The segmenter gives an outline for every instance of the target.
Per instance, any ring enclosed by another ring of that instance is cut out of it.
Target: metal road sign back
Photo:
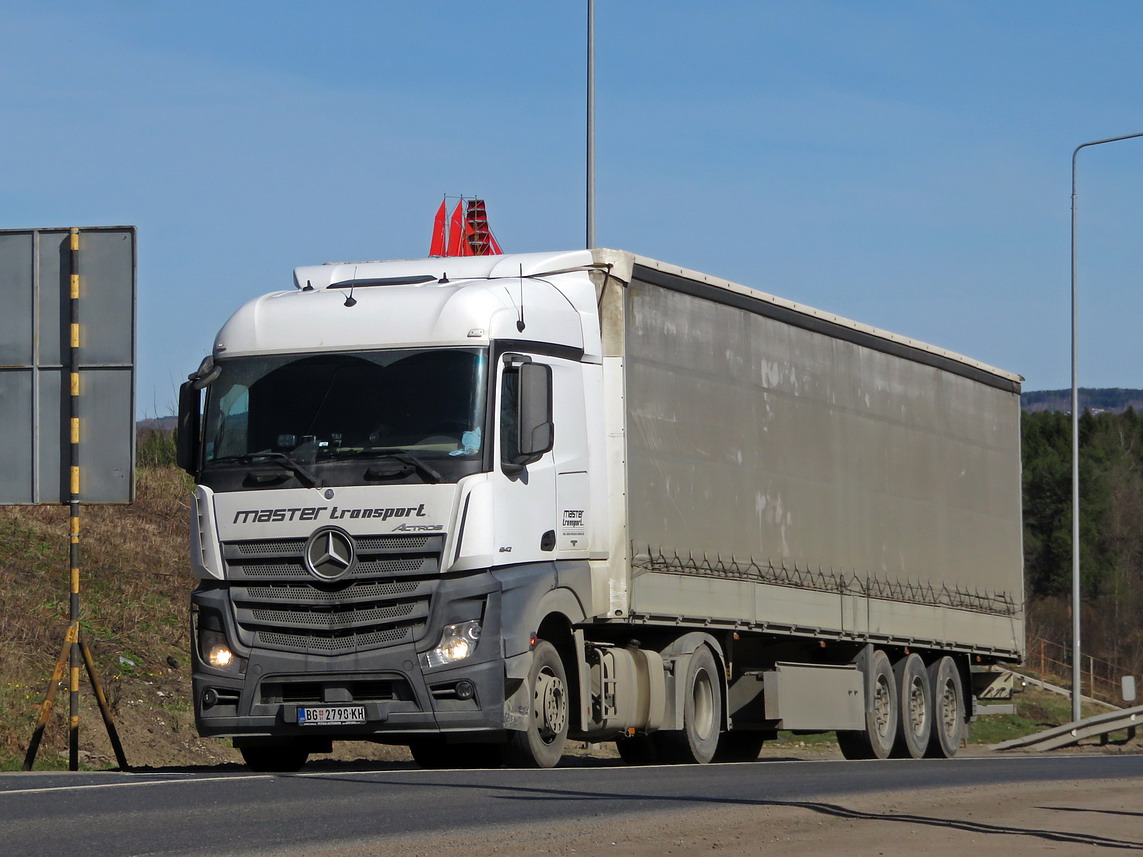
[[[134,496],[134,378],[136,267],[136,231],[133,226],[80,228],[78,250],[70,251],[71,229],[63,228],[0,231],[0,504],[68,503],[74,478],[69,449],[75,430],[78,434],[81,503],[130,503]],[[70,354],[73,336],[78,336],[78,395],[72,400]],[[72,301],[73,287],[78,287],[78,298]]]

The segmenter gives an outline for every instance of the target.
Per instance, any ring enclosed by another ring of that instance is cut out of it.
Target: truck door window
[[[513,357],[503,370],[500,395],[501,466],[508,472],[538,460],[553,447],[554,428],[552,420],[552,371],[550,366],[524,358]]]
[[[518,455],[519,425],[519,371],[513,368],[506,368],[502,376],[500,399],[500,439],[501,461],[507,464],[514,462]]]

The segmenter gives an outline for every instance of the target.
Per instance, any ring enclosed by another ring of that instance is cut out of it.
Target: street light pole
[[[586,246],[589,250],[595,246],[595,132],[594,29],[594,0],[588,0],[587,9],[587,98],[586,183]]]
[[[1071,388],[1072,432],[1072,613],[1073,623],[1072,717],[1073,721],[1081,720],[1082,675],[1080,633],[1080,508],[1079,485],[1079,407],[1078,384],[1078,319],[1076,234],[1077,212],[1077,158],[1080,150],[1093,146],[1141,137],[1143,132],[1087,142],[1077,146],[1072,155],[1071,197]]]

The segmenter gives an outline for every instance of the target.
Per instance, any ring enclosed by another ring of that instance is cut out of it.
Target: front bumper
[[[402,743],[412,736],[439,733],[498,730],[503,728],[504,668],[501,659],[437,669],[424,676],[416,653],[411,646],[344,657],[319,658],[291,653],[251,651],[246,676],[228,676],[197,664],[193,677],[196,722],[201,736],[306,736],[340,740],[369,739]],[[364,705],[367,722],[350,726],[298,726],[297,708],[316,705]],[[464,680],[472,684],[471,697],[467,688],[459,695],[456,686]]]
[[[222,633],[237,657],[228,669],[215,669],[202,659],[196,631],[192,629],[192,681],[196,723],[200,735],[220,737],[302,737],[320,740],[369,740],[404,744],[415,737],[441,733],[494,732],[505,729],[506,669],[502,655],[499,586],[491,574],[481,573],[463,578],[441,579],[435,589],[422,631],[403,643],[329,655],[321,652],[279,650],[257,645],[258,636],[239,626],[227,586],[214,584],[201,587],[191,595],[195,622]],[[444,625],[479,618],[483,630],[473,656],[454,664],[424,669],[420,654],[436,645]],[[314,706],[364,706],[366,723],[352,725],[298,725],[298,708]]]

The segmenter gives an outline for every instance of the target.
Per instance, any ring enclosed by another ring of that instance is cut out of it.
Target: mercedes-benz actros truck
[[[336,264],[296,268],[294,288],[257,297],[225,322],[207,358],[180,391],[179,458],[195,479],[191,525],[193,694],[199,733],[230,737],[254,770],[295,770],[339,740],[403,744],[423,766],[556,765],[568,740],[613,741],[629,764],[751,759],[777,730],[834,731],[847,758],[953,756],[972,716],[971,666],[1019,660],[1024,650],[1019,435],[1020,377],[956,354],[735,284],[626,252],[596,250]]]

